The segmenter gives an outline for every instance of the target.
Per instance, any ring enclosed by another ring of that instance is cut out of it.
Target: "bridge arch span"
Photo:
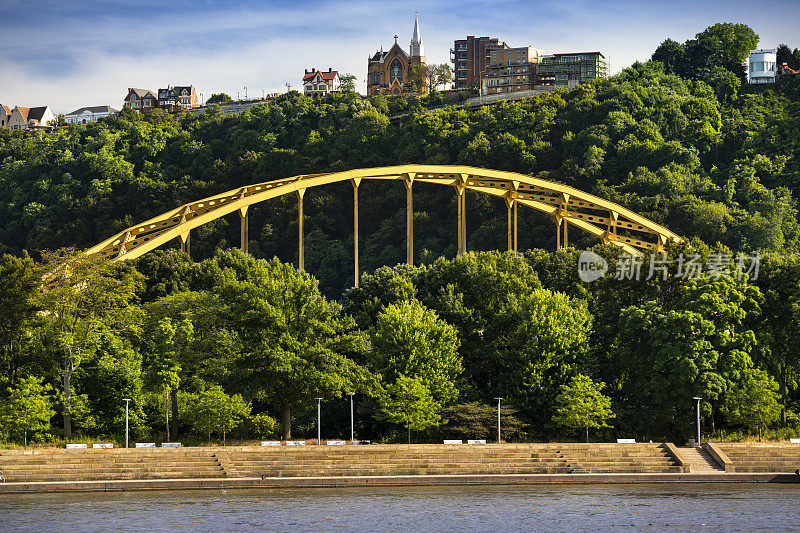
[[[568,226],[572,225],[631,254],[662,250],[668,240],[681,241],[680,237],[666,228],[619,205],[571,187],[517,173],[463,166],[423,165],[401,165],[317,174],[308,174],[240,187],[223,193],[186,204],[124,230],[86,250],[85,255],[115,261],[136,258],[176,238],[181,240],[182,248],[188,250],[190,230],[238,210],[241,223],[241,249],[247,253],[248,239],[248,206],[287,194],[295,193],[298,200],[299,230],[299,269],[304,268],[303,223],[303,199],[306,190],[334,183],[350,181],[354,192],[354,242],[356,285],[359,278],[358,253],[358,190],[362,180],[388,180],[404,182],[407,192],[407,261],[413,264],[413,184],[418,182],[452,186],[456,192],[458,209],[457,233],[459,254],[466,252],[466,219],[464,191],[471,190],[503,198],[508,208],[508,249],[516,251],[517,211],[519,204],[550,215],[555,222],[557,247],[567,246]]]

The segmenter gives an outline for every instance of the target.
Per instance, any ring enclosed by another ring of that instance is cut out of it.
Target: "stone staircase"
[[[524,445],[409,445],[371,445],[367,446],[325,447],[277,447],[229,449],[223,452],[238,475],[245,477],[295,477],[362,476],[515,474],[567,474],[574,470],[557,450]]]
[[[590,444],[559,444],[560,449],[563,455],[574,468],[574,473],[679,473],[685,470],[668,450],[665,445],[652,443],[618,444],[597,443]]]
[[[203,448],[157,449],[76,450],[50,450],[0,451],[0,469],[7,482],[91,481],[120,480],[201,478],[224,478],[226,474],[214,452]]]
[[[705,449],[696,447],[679,448],[680,453],[685,465],[687,465],[690,473],[705,473],[724,472],[724,469]]]
[[[608,473],[659,473],[682,472],[683,468],[672,456],[665,445],[653,444],[543,444],[465,445],[423,444],[419,445],[301,446],[154,449],[66,450],[0,450],[0,469],[8,482],[88,481],[225,478],[261,478],[310,477],[541,474]]]
[[[752,443],[718,443],[714,445],[723,452],[730,461],[728,472],[737,472],[756,473],[760,472],[793,473],[800,468],[800,444]]]

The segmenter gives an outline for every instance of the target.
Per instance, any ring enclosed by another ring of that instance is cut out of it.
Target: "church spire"
[[[424,50],[423,43],[419,29],[418,17],[415,12],[415,21],[414,26],[413,33],[410,45],[410,55],[413,57],[424,57]]]

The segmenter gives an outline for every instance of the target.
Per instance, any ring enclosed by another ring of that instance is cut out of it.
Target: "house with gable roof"
[[[12,110],[6,105],[0,104],[0,127],[7,128],[8,126],[8,122],[12,114]]]
[[[194,86],[169,86],[165,89],[158,89],[158,107],[169,112],[175,112],[198,107],[197,96]]]
[[[310,71],[306,69],[303,79],[304,95],[311,97],[321,97],[340,90],[340,83],[338,71],[334,71],[330,67],[327,72],[317,70],[313,67]]]
[[[16,130],[43,129],[51,128],[56,124],[57,119],[48,106],[33,107],[31,108],[16,106],[12,112],[6,123],[8,128]]]
[[[157,92],[151,90],[136,88],[129,88],[128,93],[124,100],[123,106],[142,112],[147,112],[152,110],[158,108],[158,99]]]

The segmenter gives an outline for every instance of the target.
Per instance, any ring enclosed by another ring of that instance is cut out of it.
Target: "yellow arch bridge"
[[[520,204],[551,215],[555,222],[557,249],[567,245],[569,224],[633,254],[661,250],[669,240],[680,241],[680,237],[664,227],[621,206],[568,186],[516,173],[462,166],[416,165],[403,165],[377,168],[358,169],[341,172],[303,175],[245,186],[187,204],[124,230],[87,250],[88,256],[115,261],[136,258],[175,238],[179,238],[184,251],[189,252],[190,230],[238,210],[241,224],[241,250],[248,252],[248,206],[294,192],[298,200],[299,242],[299,269],[304,269],[304,229],[303,200],[306,190],[333,183],[348,181],[352,184],[354,197],[353,227],[354,231],[355,283],[359,283],[359,209],[358,205],[359,187],[363,180],[390,180],[403,182],[407,192],[406,223],[407,263],[413,264],[413,184],[419,182],[455,187],[458,208],[457,233],[459,255],[466,252],[466,227],[465,190],[472,190],[503,198],[508,208],[508,249],[517,251],[517,209]]]

